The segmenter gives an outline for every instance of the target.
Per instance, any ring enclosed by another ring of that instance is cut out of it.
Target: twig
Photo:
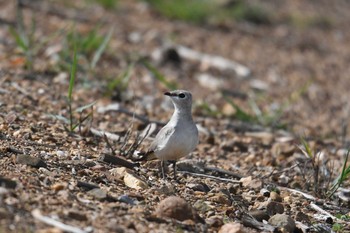
[[[273,175],[280,174],[288,171],[293,169],[297,166],[299,166],[298,162],[297,164],[294,164],[293,166],[280,170],[282,171],[276,171],[274,168],[273,171],[269,174],[261,177],[263,178],[263,179],[271,177]]]
[[[94,135],[100,137],[106,137],[110,140],[115,141],[119,141],[121,137],[119,135],[111,133],[104,131],[99,130],[94,128],[90,128],[90,132]]]
[[[198,61],[221,70],[232,70],[239,76],[243,78],[244,78],[248,77],[251,73],[251,71],[247,67],[240,64],[231,60],[218,56],[211,55],[203,53],[196,51],[184,46],[178,45],[177,44],[176,48],[180,56],[186,58],[190,60]]]
[[[327,216],[328,217],[332,218],[333,220],[336,219],[337,219],[337,218],[325,210],[320,207],[314,203],[311,203],[310,206],[311,207],[318,212],[320,212],[322,214]]]
[[[79,187],[89,190],[97,188],[99,188],[99,186],[95,184],[81,181],[77,181],[77,187]]]
[[[138,134],[136,140],[132,144],[128,150],[126,154],[127,156],[131,156],[137,149],[146,138],[154,132],[156,128],[156,124],[154,123],[150,123],[152,124],[148,124],[145,128],[139,136]]]
[[[49,225],[56,227],[62,230],[62,231],[74,233],[87,233],[87,231],[85,231],[76,227],[68,225],[53,219],[46,216],[43,216],[38,209],[36,209],[31,212],[31,213],[34,218]]]
[[[278,186],[278,189],[288,191],[293,193],[297,193],[300,194],[305,197],[305,198],[309,200],[316,201],[317,199],[313,196],[309,194],[302,192],[298,190],[288,188],[284,187]]]
[[[110,143],[107,136],[106,135],[105,133],[103,136],[108,148],[110,148],[111,152],[112,155],[115,156],[114,148],[113,147]]]
[[[219,168],[213,167],[204,167],[204,170],[207,171],[216,172],[227,175],[231,176],[238,179],[241,179],[243,176],[239,174]]]
[[[99,160],[104,162],[109,163],[116,165],[119,165],[127,168],[134,169],[134,167],[138,166],[138,163],[133,163],[126,160],[122,158],[117,156],[113,156],[108,154],[104,154],[100,156]]]
[[[256,229],[265,231],[269,232],[273,232],[275,231],[275,227],[271,225],[267,224],[265,224],[256,220],[256,219],[249,214],[247,213],[243,213],[242,220],[243,225],[247,227],[251,227]]]
[[[195,176],[207,178],[212,179],[219,180],[224,182],[237,183],[241,183],[240,181],[224,178],[208,175],[205,174],[195,173],[184,171],[178,171],[181,173],[190,175]]]

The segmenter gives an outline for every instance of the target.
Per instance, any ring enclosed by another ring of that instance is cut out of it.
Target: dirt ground
[[[115,9],[107,9],[87,1],[23,1],[18,9],[16,1],[0,0],[0,232],[249,232],[331,232],[350,232],[349,182],[345,180],[335,194],[331,192],[332,183],[341,172],[349,142],[350,52],[350,2],[345,0],[276,1],[272,0],[260,2],[273,16],[271,22],[262,24],[230,20],[197,24],[164,17],[143,1],[120,1]],[[136,162],[134,149],[145,151],[158,131],[172,114],[173,106],[163,93],[174,86],[193,92],[193,116],[200,133],[200,142],[196,150],[178,163],[178,181],[172,180],[172,166],[169,165],[168,176],[164,181],[159,177],[158,161]],[[103,38],[111,36],[107,47],[96,64],[92,64],[98,48],[86,45],[78,57],[77,75],[71,101],[73,110],[92,102],[93,106],[73,113],[72,119],[75,123],[87,116],[75,130],[69,130],[70,111],[67,99],[73,51],[69,34],[77,37],[79,42],[86,43],[92,29]],[[163,208],[162,205],[182,204],[167,198],[172,196],[182,197],[186,202],[179,214]],[[30,42],[24,47],[15,36],[21,20]],[[150,125],[152,134],[139,145],[135,144]],[[226,61],[243,66],[245,73],[231,67],[220,67]],[[197,58],[186,56],[184,51],[200,54]],[[219,58],[220,64],[212,62],[211,58]],[[183,220],[184,210],[191,213]],[[309,155],[303,153],[308,147],[311,151]],[[253,4],[260,1],[247,1]]]

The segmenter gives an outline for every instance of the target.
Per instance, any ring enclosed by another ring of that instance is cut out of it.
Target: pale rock
[[[257,189],[261,188],[262,184],[262,181],[258,179],[253,179],[253,177],[251,176],[247,176],[249,177],[244,177],[240,179],[241,184],[242,182],[243,187],[248,187],[253,189]]]
[[[124,181],[125,185],[131,188],[138,190],[142,189],[146,189],[148,188],[148,184],[138,176],[137,175],[132,173],[126,172],[124,176]]]
[[[272,225],[277,227],[281,229],[283,233],[284,232],[287,232],[292,233],[295,229],[296,227],[295,222],[289,215],[283,214],[276,214],[270,218],[268,222]]]
[[[239,223],[227,223],[221,227],[219,231],[219,233],[246,233],[247,231],[245,230],[243,225]]]

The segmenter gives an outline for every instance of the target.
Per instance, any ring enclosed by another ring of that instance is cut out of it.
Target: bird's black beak
[[[165,92],[164,95],[171,96],[176,96],[176,94],[174,93],[169,92]]]

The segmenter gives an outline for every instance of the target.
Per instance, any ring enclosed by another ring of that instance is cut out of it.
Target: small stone
[[[51,188],[53,190],[56,192],[57,192],[64,189],[67,185],[66,183],[56,183],[52,185]]]
[[[155,213],[158,217],[166,217],[176,219],[180,221],[183,221],[189,219],[195,220],[196,219],[194,209],[183,199],[179,197],[174,196],[170,196],[160,202],[157,207]]]
[[[273,191],[270,193],[270,199],[271,201],[282,202],[282,198],[277,192]]]
[[[125,185],[131,188],[133,188],[137,190],[146,189],[148,188],[148,184],[138,176],[137,175],[132,173],[126,172],[124,176],[124,181]]]
[[[5,208],[0,208],[0,220],[3,219],[8,219],[14,217],[9,213],[7,212]]]
[[[135,205],[137,202],[138,201],[132,198],[127,195],[122,195],[117,198],[118,201],[132,205]]]
[[[17,185],[18,184],[14,181],[10,179],[6,178],[0,176],[0,186],[8,189],[15,189]]]
[[[309,224],[310,223],[311,223],[310,219],[308,215],[300,211],[298,211],[295,217],[295,220],[298,221]]]
[[[245,233],[246,231],[244,229],[243,225],[239,223],[227,223],[221,227],[219,231],[219,233]]]
[[[261,210],[253,210],[248,213],[258,221],[261,222],[264,220],[266,220],[266,222],[269,218],[269,216],[265,211]]]
[[[214,202],[226,205],[231,205],[231,202],[227,196],[221,193],[217,194],[209,198],[209,200]]]
[[[206,219],[206,221],[207,225],[211,227],[216,228],[221,227],[223,224],[223,222],[221,218],[217,216],[213,216]]]
[[[276,143],[272,146],[271,150],[274,156],[277,157],[284,156],[282,157],[287,157],[293,155],[294,152],[296,148],[293,144],[285,143]]]
[[[249,177],[244,177],[240,179],[240,182],[242,182],[243,187],[247,187],[249,188],[256,189],[261,188],[262,184],[262,181],[258,179],[253,179],[253,177],[251,176],[247,176]]]
[[[290,181],[290,177],[289,177],[284,174],[282,174],[282,175],[278,177],[278,183],[283,186],[287,186]]]
[[[106,191],[99,188],[95,188],[93,189],[89,191],[88,190],[88,194],[101,201],[106,199],[107,197],[107,193]]]
[[[268,222],[272,225],[282,229],[281,230],[284,232],[287,232],[292,233],[295,229],[296,227],[295,222],[289,215],[283,214],[276,214],[270,218]]]
[[[185,186],[195,191],[206,192],[206,193],[210,191],[210,189],[205,183],[199,182],[201,183],[190,183]]]
[[[67,152],[59,150],[58,151],[57,149],[56,154],[59,159],[66,159],[68,156]]]
[[[199,74],[196,78],[198,82],[201,86],[210,90],[217,90],[221,88],[224,84],[223,80],[219,77],[216,77],[206,73],[202,74]]]
[[[85,221],[87,220],[87,216],[84,213],[75,211],[69,211],[67,215],[68,218],[74,219],[80,221]]]
[[[47,167],[46,163],[42,160],[39,158],[28,155],[17,155],[16,160],[17,163],[28,165],[36,168],[45,167]]]
[[[284,208],[283,204],[282,204],[279,202],[270,201],[267,205],[266,210],[268,215],[271,216],[272,216],[276,214],[282,214],[284,212]]]
[[[63,231],[57,228],[44,228],[46,229],[41,229],[35,232],[40,233],[63,233]]]

